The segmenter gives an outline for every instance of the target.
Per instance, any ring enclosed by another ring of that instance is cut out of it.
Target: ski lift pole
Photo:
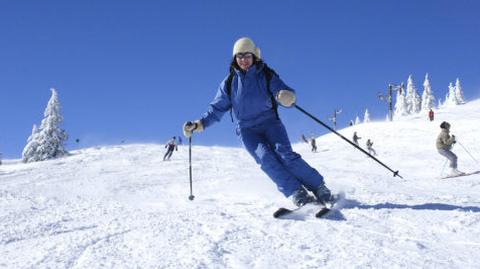
[[[338,136],[356,148],[374,160],[387,169],[392,172],[394,177],[397,176],[403,179],[403,177],[399,175],[399,170],[395,171],[393,170],[375,157],[370,154],[360,147],[348,139],[320,120],[311,114],[309,113],[299,106],[295,104],[295,108],[296,108],[312,119]]]
[[[194,198],[193,191],[192,174],[192,138],[190,135],[189,140],[189,175],[190,191],[189,200],[193,200]]]

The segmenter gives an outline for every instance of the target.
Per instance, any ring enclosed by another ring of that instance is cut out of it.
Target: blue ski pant
[[[306,163],[298,153],[294,152],[292,148],[284,126],[279,119],[270,119],[262,123],[251,127],[238,127],[237,131],[246,149],[260,166],[262,170],[266,173],[277,186],[278,190],[288,197],[291,195],[303,185],[309,190],[313,192],[317,190],[319,186],[324,184],[323,176],[316,170]]]
[[[452,151],[444,149],[438,149],[439,154],[440,154],[445,157],[449,160],[449,167],[452,168],[457,168],[457,162],[458,158],[457,157]]]

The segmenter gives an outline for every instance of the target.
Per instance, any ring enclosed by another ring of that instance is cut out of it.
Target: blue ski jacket
[[[246,149],[259,165],[264,172],[268,175],[286,197],[290,196],[303,185],[310,191],[315,192],[319,187],[324,185],[323,176],[305,162],[300,155],[293,151],[285,128],[273,109],[271,95],[276,96],[280,90],[286,89],[292,91],[276,74],[272,74],[270,82],[270,89],[267,88],[264,65],[261,63],[252,67],[246,72],[236,70],[231,84],[231,97],[227,95],[225,84],[228,78],[227,76],[221,83],[214,99],[210,104],[208,110],[201,119],[204,129],[220,119],[231,107],[237,123],[236,132]]]
[[[202,119],[203,128],[206,128],[216,122],[220,121],[223,115],[232,108],[236,121],[237,127],[243,128],[254,126],[265,121],[276,117],[275,111],[272,108],[272,104],[271,95],[276,96],[280,90],[286,89],[295,92],[289,87],[275,74],[273,74],[270,83],[270,89],[267,89],[265,74],[263,70],[265,64],[261,63],[253,66],[246,72],[241,71],[236,69],[232,81],[230,97],[226,92],[226,88],[225,84],[227,80],[228,76],[221,82],[214,99],[209,105],[207,112],[203,114]]]

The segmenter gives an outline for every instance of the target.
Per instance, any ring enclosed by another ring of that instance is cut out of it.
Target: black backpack
[[[278,109],[278,105],[273,94],[272,93],[270,89],[270,82],[272,78],[274,75],[278,77],[278,74],[265,63],[263,63],[264,67],[263,66],[263,70],[266,80],[266,86],[267,90],[270,95],[272,104],[272,108],[274,111],[277,119],[279,119]],[[225,83],[226,91],[228,97],[231,98],[231,93],[232,83],[235,73],[235,72],[232,67],[231,69],[230,67],[230,72],[228,77]],[[232,122],[233,122],[232,108],[230,108],[230,114]]]

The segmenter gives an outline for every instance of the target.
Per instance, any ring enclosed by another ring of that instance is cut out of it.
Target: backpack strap
[[[278,74],[265,63],[264,64],[264,69],[263,69],[266,80],[266,83],[267,89],[270,95],[272,104],[272,108],[274,111],[277,119],[279,119],[278,109],[278,105],[275,99],[275,97],[271,91],[270,86],[270,82],[272,78],[274,75],[278,77]]]
[[[229,75],[225,83],[226,91],[227,95],[231,100],[231,92],[232,84],[231,86],[233,79],[234,75],[234,71],[231,67]],[[233,105],[230,109],[230,113],[231,121],[234,122],[233,117],[233,113],[232,111]]]

